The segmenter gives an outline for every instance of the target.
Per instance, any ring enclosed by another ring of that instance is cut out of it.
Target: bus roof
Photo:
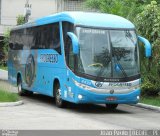
[[[60,13],[59,13],[43,17],[35,20],[35,21],[28,23],[25,24],[18,27],[16,28],[21,28],[33,26],[37,26],[47,24],[56,22],[61,21],[67,21],[72,23],[76,25],[88,26],[95,27],[100,27],[113,28],[113,29],[117,28],[134,29],[135,27],[130,21],[122,17],[116,15],[100,13],[86,12],[62,12]]]

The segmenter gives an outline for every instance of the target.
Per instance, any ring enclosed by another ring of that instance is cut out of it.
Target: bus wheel
[[[18,89],[18,94],[21,96],[25,95],[25,92],[22,88],[22,82],[21,77],[18,77],[18,81],[17,85]]]
[[[25,94],[27,94],[27,96],[33,96],[33,92],[31,91],[25,90]],[[24,91],[24,90],[23,89],[23,91]]]
[[[115,110],[118,106],[118,104],[106,104],[106,108],[110,110]]]
[[[62,100],[61,95],[60,87],[59,83],[56,83],[54,89],[55,94],[54,92],[55,96],[55,102],[57,107],[62,108],[66,106],[66,104],[64,100]]]

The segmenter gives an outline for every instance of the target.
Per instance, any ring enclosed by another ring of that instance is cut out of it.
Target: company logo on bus
[[[128,87],[132,86],[132,83],[121,83],[117,82],[119,83],[109,83],[109,86],[115,87],[114,86],[118,87],[122,87],[127,86]]]
[[[113,88],[111,91],[110,89],[110,94],[113,94],[114,92]]]
[[[58,63],[58,54],[41,54],[40,57],[41,62],[52,63]]]
[[[95,82],[95,86],[99,88],[102,87],[103,83],[101,82]]]
[[[30,86],[31,86],[34,80],[35,70],[35,63],[34,58],[32,54],[31,53],[27,59],[25,69],[25,78],[26,82],[30,88]]]

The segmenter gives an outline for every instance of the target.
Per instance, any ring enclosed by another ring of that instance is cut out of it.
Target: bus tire
[[[109,110],[115,110],[118,106],[118,104],[106,104],[106,108]]]
[[[19,76],[17,80],[17,89],[18,87],[17,91],[18,89],[18,94],[21,96],[25,95],[25,91],[26,90],[22,89],[22,80],[20,76]]]
[[[66,103],[63,99],[62,101],[60,89],[60,85],[57,81],[57,83],[55,83],[54,88],[54,93],[56,106],[60,108],[64,108],[66,105]]]
[[[31,91],[25,90],[25,94],[27,94],[27,96],[33,96],[33,92]]]

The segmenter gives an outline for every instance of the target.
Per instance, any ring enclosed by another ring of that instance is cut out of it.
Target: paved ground
[[[143,109],[137,107],[126,105],[120,105],[117,110],[113,112],[107,111],[103,105],[77,105],[71,104],[65,109],[60,109],[56,107],[54,102],[52,98],[36,94],[35,93],[32,97],[26,96],[20,98],[24,101],[24,105],[13,107],[0,107],[0,129],[39,129],[47,130],[52,129],[64,129],[68,130],[79,129],[117,129],[160,129],[160,113],[149,110]],[[3,87],[11,91],[16,91],[16,88],[14,88],[10,85],[3,81],[0,81],[0,87]]]

